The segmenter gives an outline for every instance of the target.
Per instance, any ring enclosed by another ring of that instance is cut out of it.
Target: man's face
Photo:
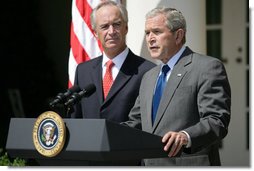
[[[128,30],[127,24],[124,22],[120,12],[116,7],[112,6],[104,6],[97,11],[96,16],[96,36],[100,41],[106,54],[110,56],[114,55],[113,56],[117,55],[125,49],[126,45],[125,43],[126,37]]]
[[[148,18],[145,23],[145,30],[147,46],[149,51],[152,58],[160,60],[165,63],[177,52],[177,43],[175,34],[169,30],[169,29],[166,25],[166,18],[164,15],[160,14],[156,16],[151,18]]]

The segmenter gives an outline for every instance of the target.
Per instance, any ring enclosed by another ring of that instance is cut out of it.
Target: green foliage
[[[8,156],[6,152],[4,155],[0,156],[0,166],[24,166],[26,165],[26,161],[24,159],[16,158],[13,160],[11,160]]]

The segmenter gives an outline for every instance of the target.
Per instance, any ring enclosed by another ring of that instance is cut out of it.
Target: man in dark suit
[[[218,145],[223,138],[227,135],[230,119],[231,97],[231,92],[230,87],[225,69],[222,63],[218,59],[199,54],[194,52],[185,45],[186,26],[186,22],[181,12],[175,9],[174,8],[156,8],[147,14],[145,24],[146,42],[152,58],[162,60],[162,65],[157,66],[146,73],[143,78],[141,84],[138,97],[129,115],[130,120],[122,124],[141,129],[147,132],[162,136],[162,143],[164,143],[164,149],[168,154],[168,158],[144,159],[145,165],[155,165],[160,166],[164,165],[177,166],[198,166],[221,165],[219,154]]]
[[[125,7],[112,1],[105,1],[98,5],[93,11],[91,15],[91,23],[96,35],[95,35],[101,43],[103,48],[103,55],[78,65],[76,71],[74,85],[78,85],[81,89],[92,83],[96,86],[96,91],[90,97],[81,99],[81,102],[74,107],[74,113],[70,114],[75,118],[104,118],[119,123],[128,120],[128,114],[135,102],[143,74],[156,65],[155,64],[136,55],[126,46],[126,35],[128,31],[128,15]],[[113,81],[111,84],[111,88],[108,87],[105,91],[104,79],[107,74],[107,62],[109,61],[114,62],[110,72],[110,76]]]

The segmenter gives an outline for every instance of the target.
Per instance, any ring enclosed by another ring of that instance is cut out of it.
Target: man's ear
[[[127,36],[128,30],[128,25],[126,23],[126,29],[125,33]]]
[[[176,43],[179,44],[181,43],[184,37],[185,32],[184,31],[183,29],[178,29],[175,33],[175,35]]]
[[[96,31],[94,31],[94,36],[95,34],[96,39],[98,39],[98,35]]]

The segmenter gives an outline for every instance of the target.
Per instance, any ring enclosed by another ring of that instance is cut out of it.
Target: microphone
[[[80,91],[81,89],[80,90],[79,86],[75,85],[73,86],[69,89],[67,89],[67,91],[63,93],[59,93],[55,98],[49,105],[53,108],[54,108],[56,104],[61,103],[63,103],[68,97],[69,99],[69,96],[76,92]]]
[[[96,88],[94,84],[89,84],[89,85],[84,88],[84,89],[77,93],[78,92],[73,93],[73,94],[65,104],[65,106],[68,106],[73,105],[80,101],[82,99],[80,98],[87,97],[88,97],[95,92]]]

